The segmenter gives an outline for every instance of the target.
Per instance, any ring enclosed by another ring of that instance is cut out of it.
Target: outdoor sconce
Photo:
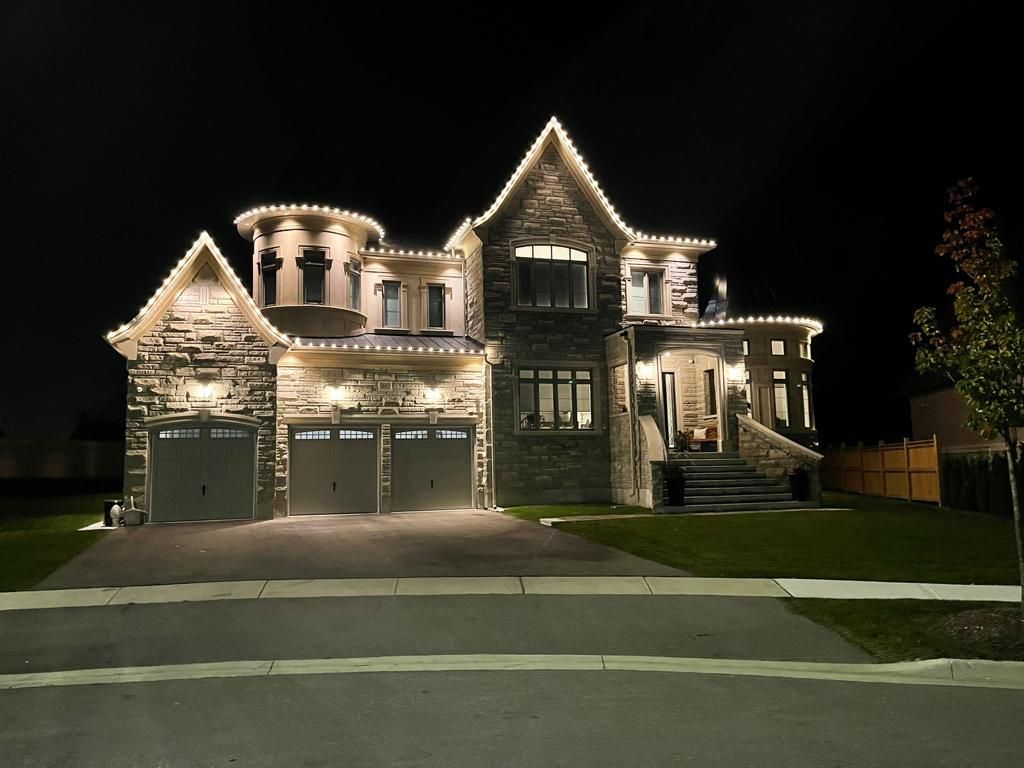
[[[215,393],[213,384],[208,381],[199,381],[195,391],[197,400],[207,402],[215,400]]]
[[[744,383],[744,370],[739,366],[728,366],[726,373],[727,380],[729,383],[740,384]]]
[[[637,376],[642,379],[649,379],[652,377],[654,369],[651,363],[644,361],[638,361],[635,367]]]
[[[429,407],[425,408],[425,412],[428,418],[429,423],[433,425],[437,423],[438,415],[444,411],[444,408],[438,405],[442,399],[442,393],[436,388],[431,387],[426,389],[424,393],[424,399],[427,403],[434,404]]]

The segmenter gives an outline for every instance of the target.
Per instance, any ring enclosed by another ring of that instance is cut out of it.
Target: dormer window
[[[279,266],[279,261],[277,257],[277,249],[260,252],[260,292],[261,305],[265,307],[276,305],[278,301],[277,290],[277,274]]]
[[[664,271],[660,269],[643,269],[631,268],[630,275],[629,315],[664,315]]]
[[[305,248],[302,251],[302,266],[303,300],[304,304],[326,304],[326,276],[327,254],[325,249]]]
[[[514,267],[516,287],[517,306],[574,310],[588,309],[589,305],[589,257],[587,252],[572,247],[549,244],[516,246],[514,254]]]

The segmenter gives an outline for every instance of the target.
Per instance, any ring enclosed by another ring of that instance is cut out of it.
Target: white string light
[[[379,241],[383,241],[385,237],[385,231],[383,227],[378,221],[371,217],[361,213],[329,206],[314,204],[296,204],[276,204],[254,207],[238,215],[233,222],[236,226],[241,222],[251,218],[257,218],[265,214],[290,213],[314,213],[331,215],[353,219],[372,228],[377,232]]]
[[[116,329],[108,333],[106,337],[109,343],[114,344],[130,336],[132,331],[143,322],[151,307],[163,297],[186,266],[197,257],[204,247],[208,250],[228,278],[238,289],[251,309],[256,321],[275,342],[288,346],[288,337],[268,321],[256,305],[245,286],[224,257],[210,235],[204,230],[163,281],[157,290],[140,309],[135,318]]]
[[[473,219],[464,220],[445,244],[445,250],[451,250],[466,233],[470,229],[486,223],[500,208],[508,196],[518,185],[521,179],[536,160],[550,135],[554,134],[569,151],[572,157],[592,191],[600,202],[609,218],[633,241],[650,242],[663,242],[714,247],[717,243],[713,240],[674,236],[649,236],[631,229],[617,212],[591,171],[589,167],[557,117],[552,116],[542,131],[524,155],[517,167],[489,208],[481,215]]]
[[[812,330],[814,334],[822,333],[824,327],[822,322],[813,318],[776,315],[770,316],[751,316],[735,318],[725,318],[708,321],[700,321],[697,326],[706,327],[720,325],[776,324],[781,325],[794,325],[807,327]]]

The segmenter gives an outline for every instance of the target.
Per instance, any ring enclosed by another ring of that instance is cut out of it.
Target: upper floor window
[[[749,348],[749,340],[742,340],[742,354],[745,356],[749,356],[750,353]]]
[[[394,281],[383,281],[383,316],[384,326],[398,328],[402,326],[401,321],[401,283]]]
[[[809,343],[804,341],[800,341],[798,346],[799,350],[799,354],[801,358],[810,359],[810,347]]]
[[[524,430],[594,430],[591,370],[567,370],[532,368],[520,368],[519,373],[519,429]]]
[[[360,311],[361,307],[361,262],[356,259],[350,259],[348,263],[349,293],[349,307],[354,310]]]
[[[429,285],[427,289],[427,319],[429,328],[437,329],[441,329],[445,328],[445,285]]]
[[[260,252],[260,263],[259,267],[260,273],[261,298],[263,306],[273,306],[278,302],[277,289],[277,274],[279,265],[276,250],[270,250]]]
[[[641,269],[631,268],[629,303],[629,314],[640,315],[660,315],[664,313],[664,271],[659,269]]]
[[[326,304],[326,269],[327,255],[325,249],[305,248],[302,251],[302,268],[303,302],[307,304]]]
[[[771,349],[771,354],[774,356],[782,356],[786,355],[786,342],[783,340],[774,339],[770,341]]]
[[[565,246],[544,244],[516,246],[514,263],[517,301],[519,306],[545,307],[571,309],[587,309],[589,305],[589,261],[587,252]]]
[[[802,409],[803,427],[810,430],[812,426],[812,417],[810,401],[810,386],[809,375],[806,373],[800,373],[800,381],[797,386],[800,394]]]

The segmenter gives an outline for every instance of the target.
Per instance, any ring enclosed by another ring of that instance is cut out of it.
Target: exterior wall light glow
[[[432,403],[437,403],[441,401],[441,392],[436,388],[427,388],[424,393],[424,398],[427,402]]]
[[[726,373],[728,382],[733,383],[744,383],[745,379],[744,374],[744,370],[739,366],[728,366]]]
[[[212,400],[214,396],[213,386],[209,383],[202,383],[197,390],[198,397],[203,400]]]
[[[652,377],[654,369],[651,363],[641,360],[636,363],[636,372],[638,377],[644,379],[649,379]]]
[[[335,387],[327,387],[327,395],[330,402],[335,405],[339,404],[344,400],[345,392],[343,386],[337,386]]]

